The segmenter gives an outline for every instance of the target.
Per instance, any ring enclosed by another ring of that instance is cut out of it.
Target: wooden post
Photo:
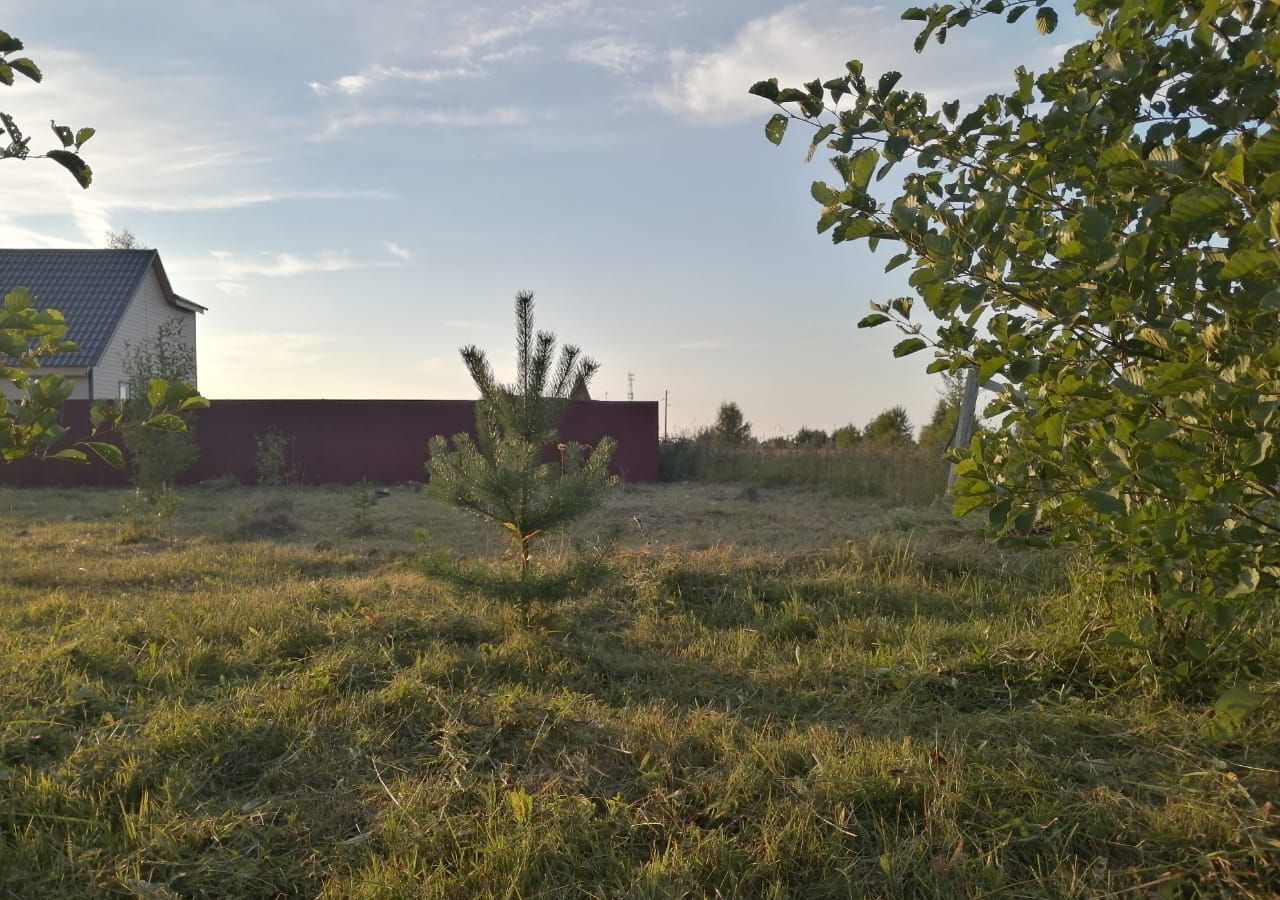
[[[976,369],[970,368],[966,373],[963,395],[956,430],[950,448],[968,448],[973,436],[979,385]],[[956,478],[954,462],[949,468],[947,489],[950,493]]]
[[[663,426],[663,440],[665,443],[668,439],[668,431],[667,427],[668,419],[669,397],[669,390],[664,390]]]

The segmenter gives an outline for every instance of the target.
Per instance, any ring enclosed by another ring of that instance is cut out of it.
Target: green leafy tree
[[[833,430],[831,437],[831,444],[838,449],[849,449],[860,443],[863,436],[861,430],[855,425],[850,423]]]
[[[749,442],[751,438],[751,425],[745,419],[743,412],[735,402],[724,402],[719,407],[715,423],[712,427],[711,432],[714,439],[724,442],[737,444]]]
[[[812,429],[805,427],[801,427],[794,435],[791,442],[795,447],[822,447],[828,445],[830,438],[828,434],[822,429]]]
[[[1152,648],[1174,648],[1177,673],[1188,675],[1220,653],[1230,637],[1247,633],[1248,616],[1280,587],[1280,288],[1280,4],[1268,0],[1076,0],[1097,32],[1040,75],[1018,68],[1008,89],[964,110],[955,100],[931,109],[924,95],[901,88],[896,71],[873,77],[856,59],[834,78],[784,90],[772,79],[751,89],[782,107],[765,128],[774,144],[796,119],[813,125],[812,147],[829,149],[838,178],[811,186],[822,210],[817,227],[839,241],[893,248],[886,270],[909,264],[914,295],[875,304],[863,327],[894,323],[908,334],[893,350],[898,357],[933,347],[933,372],[976,366],[983,382],[998,376],[1009,385],[985,410],[999,425],[958,453],[957,512],[986,509],[992,529],[1006,536],[1030,534],[1039,521],[1051,526],[1053,540],[1086,542],[1151,587],[1150,613],[1141,626]],[[997,14],[1013,22],[1026,15],[1043,35],[1055,30],[1059,16],[1041,0],[958,1],[904,12],[923,27],[915,46]],[[911,315],[915,298],[941,323],[931,335]],[[907,168],[897,192],[872,187],[899,168]]]
[[[896,405],[880,413],[865,426],[862,433],[862,440],[881,446],[905,446],[914,444],[912,424],[904,407]]]
[[[558,425],[571,403],[575,385],[588,385],[599,365],[573,345],[564,345],[557,358],[555,334],[533,329],[534,294],[525,291],[516,295],[517,376],[514,385],[499,384],[484,352],[474,345],[461,349],[462,358],[481,396],[476,404],[475,439],[462,432],[448,441],[440,435],[430,439],[428,466],[430,493],[447,503],[473,513],[506,529],[513,543],[519,565],[522,603],[534,540],[598,506],[611,479],[608,468],[616,446],[611,438],[602,439],[591,451],[576,443],[559,441]],[[558,458],[552,462],[543,461],[548,448],[555,448]]]

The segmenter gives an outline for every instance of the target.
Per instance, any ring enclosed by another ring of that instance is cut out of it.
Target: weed
[[[236,508],[232,524],[227,537],[231,539],[252,539],[284,537],[294,533],[298,527],[294,514],[294,503],[290,498],[276,495],[260,501],[243,504]]]
[[[351,495],[349,520],[347,527],[348,534],[353,537],[366,537],[375,533],[376,525],[372,517],[372,512],[378,501],[379,497],[372,483],[367,480],[362,480],[355,488]]]
[[[119,540],[124,544],[134,544],[149,540],[158,540],[164,538],[172,541],[174,537],[174,522],[182,504],[176,492],[165,484],[153,489],[134,488],[120,508],[125,521]]]

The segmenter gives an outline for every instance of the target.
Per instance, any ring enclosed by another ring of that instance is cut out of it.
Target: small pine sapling
[[[575,442],[561,442],[557,426],[573,401],[575,386],[586,386],[600,366],[573,345],[564,345],[557,359],[555,334],[533,331],[533,293],[521,292],[516,297],[517,349],[517,381],[510,386],[498,383],[484,352],[474,345],[462,348],[461,355],[481,395],[476,406],[476,438],[462,432],[448,441],[442,435],[430,439],[428,466],[430,495],[502,526],[508,532],[518,559],[522,606],[528,601],[526,589],[532,543],[540,536],[562,526],[599,505],[611,480],[608,468],[616,446],[612,438],[603,438],[591,451]],[[552,462],[543,461],[547,448],[555,448],[558,457]]]

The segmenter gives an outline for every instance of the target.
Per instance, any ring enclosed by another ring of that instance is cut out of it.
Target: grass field
[[[712,486],[618,488],[602,510],[545,546],[537,579],[545,597],[527,626],[504,601],[511,569],[498,536],[404,488],[360,513],[352,489],[187,489],[177,519],[148,536],[121,513],[122,491],[0,491],[0,886],[0,897],[655,898],[698,897],[1271,897],[1280,892],[1280,729],[1273,701],[1229,744],[1205,736],[1206,702],[1182,702],[1143,678],[1134,653],[1104,641],[1108,629],[1135,616],[1136,600],[1099,592],[1086,569],[1059,556],[1002,553],[980,543],[936,507],[889,508],[819,494]],[[1275,687],[1280,667],[1274,642],[1256,679]]]

